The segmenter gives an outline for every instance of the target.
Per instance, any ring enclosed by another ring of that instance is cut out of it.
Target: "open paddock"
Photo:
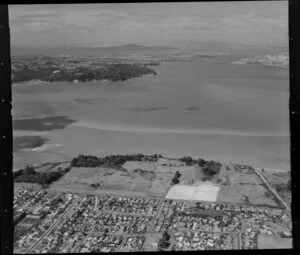
[[[59,180],[51,185],[51,188],[60,190],[65,189],[74,190],[82,190],[86,189],[86,191],[100,193],[103,191],[131,195],[138,193],[153,197],[165,197],[166,194],[171,186],[172,180],[176,172],[179,171],[181,175],[180,180],[181,183],[193,183],[197,181],[196,176],[197,166],[187,166],[176,160],[161,158],[157,162],[139,161],[128,161],[122,166],[123,170],[118,170],[113,168],[97,167],[93,168],[83,167],[74,167],[64,176]]]
[[[292,249],[293,247],[292,242],[292,238],[280,238],[274,235],[271,235],[262,234],[258,235],[258,249]]]
[[[229,171],[223,168],[219,174],[218,178],[222,180],[226,180],[226,182],[220,182],[221,186],[220,191],[218,195],[217,202],[220,203],[226,202],[239,204],[240,203],[244,203],[242,199],[244,196],[248,196],[250,204],[259,205],[278,206],[277,202],[274,199],[273,195],[264,185],[260,178],[254,173],[250,173],[246,170],[240,172],[230,168],[232,170]]]
[[[176,199],[189,200],[210,201],[214,202],[218,199],[217,198],[220,188],[216,185],[209,182],[206,182],[192,186],[188,185],[173,185],[166,196],[167,199]]]

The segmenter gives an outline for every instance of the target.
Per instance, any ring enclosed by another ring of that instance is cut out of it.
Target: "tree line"
[[[25,168],[18,171],[13,172],[13,178],[15,182],[35,183],[43,185],[48,185],[55,181],[59,179],[64,175],[70,170],[70,166],[64,169],[58,168],[58,170],[57,171],[45,172],[36,172],[32,166],[26,166]]]
[[[71,162],[71,167],[106,167],[118,169],[122,170],[122,165],[128,161],[145,161],[156,162],[162,155],[155,154],[153,155],[134,154],[128,155],[113,155],[102,157],[98,157],[90,155],[82,155],[82,154],[77,157],[73,158]]]
[[[188,156],[184,156],[184,157],[177,159],[180,161],[184,163],[188,166],[197,165],[201,167],[203,172],[207,175],[211,175],[210,176],[217,174],[220,170],[222,166],[223,165],[219,162],[213,161],[214,160],[208,161],[207,161],[201,158],[197,159],[193,159],[192,157]]]

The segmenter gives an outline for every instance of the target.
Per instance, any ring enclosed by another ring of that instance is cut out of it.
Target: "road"
[[[58,219],[53,223],[49,229],[45,232],[44,233],[39,239],[40,240],[38,240],[27,250],[26,254],[31,253],[31,252],[35,247],[36,249],[36,247],[45,236],[49,234],[52,229],[56,226],[57,226],[57,225],[63,217],[69,213],[72,208],[73,208],[80,198],[78,198],[74,200],[72,204],[68,207],[64,213],[60,215]]]
[[[75,246],[72,250],[72,252],[77,253],[81,252],[80,251],[79,248],[82,243],[89,237],[92,232],[91,230],[84,238],[83,236],[83,239],[79,242]]]
[[[147,234],[162,234],[153,231],[152,229],[157,218],[160,216],[162,208],[163,208],[164,200],[165,199],[161,198],[156,214],[152,215],[146,215],[136,214],[121,212],[115,212],[108,210],[100,210],[103,212],[122,215],[143,216],[150,217],[154,217],[149,226],[147,233],[139,234],[135,234],[135,236],[147,236]],[[74,207],[77,203],[80,198],[77,198],[66,210],[42,236],[28,249],[26,253],[29,253],[35,249],[41,241],[46,236],[58,225],[62,218],[66,216]],[[181,229],[181,231],[196,232],[200,231],[210,233],[221,233],[227,235],[232,235],[237,236],[237,248],[241,248],[241,232],[244,229],[246,225],[250,224],[250,220],[245,224],[244,224],[240,231],[228,232],[218,232],[199,229],[195,230],[187,229]],[[281,202],[282,199],[277,193],[270,185],[264,177],[260,172],[256,170],[257,174],[261,179],[274,194]],[[92,229],[82,240],[78,242],[72,250],[75,252],[78,252],[80,246],[93,231]],[[127,234],[122,234],[123,238],[121,245],[118,247],[117,251],[119,251],[124,244],[128,236],[133,236],[133,233],[125,233]],[[97,211],[97,205],[98,201],[96,198],[94,210]],[[170,231],[169,233],[171,234],[179,231]],[[285,203],[283,200],[283,204],[287,207]],[[121,234],[115,233],[116,236]],[[111,236],[115,234],[110,233]],[[184,202],[183,205],[184,207]]]
[[[136,214],[121,212],[116,212],[105,210],[101,210],[101,212],[109,212],[113,214],[120,215],[127,215],[153,217],[153,219],[150,225],[149,230],[147,233],[149,233],[149,232],[152,227],[162,208],[164,199],[160,199],[160,202],[157,213],[153,216],[152,215]],[[127,234],[122,234],[123,238],[123,239],[116,252],[117,252],[122,248],[126,241],[128,236],[143,236],[146,234],[139,234],[125,233]],[[74,252],[78,252],[80,251],[79,248],[82,243],[95,231],[91,230],[89,234],[85,237],[84,237],[82,241],[77,244],[72,251]],[[114,235],[118,236],[121,234],[117,233],[111,233],[108,235]],[[98,234],[104,234],[104,232],[98,232]],[[97,207],[95,205],[95,211]]]
[[[149,229],[148,233],[149,232],[152,230],[153,226],[156,221],[156,220],[159,216],[162,208],[163,207],[164,199],[160,199],[160,202],[158,210],[155,216],[154,216],[149,228]]]
[[[265,184],[266,184],[269,189],[276,197],[284,206],[288,212],[291,212],[291,210],[289,206],[287,204],[281,197],[277,192],[269,183],[263,175],[259,169],[254,169],[256,173]]]

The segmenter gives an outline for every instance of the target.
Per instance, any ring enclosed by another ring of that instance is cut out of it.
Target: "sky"
[[[36,5],[14,5],[9,7],[11,42],[12,46],[53,46],[66,45],[99,46],[118,45],[130,43],[148,45],[168,45],[173,46],[193,44],[208,42],[278,46],[288,46],[288,1],[260,1],[234,2],[206,2],[130,3],[100,4]]]

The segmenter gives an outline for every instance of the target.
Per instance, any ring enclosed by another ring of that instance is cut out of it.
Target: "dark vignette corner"
[[[0,156],[0,171],[1,175],[0,182],[0,199],[1,221],[1,254],[13,254],[13,192],[12,169],[12,127],[11,104],[11,71],[10,48],[10,33],[9,28],[8,5],[0,5],[0,83]]]
[[[299,112],[299,96],[300,92],[299,83],[299,69],[300,67],[299,62],[300,58],[299,49],[300,38],[299,33],[299,10],[300,5],[299,1],[295,0],[289,0],[289,33],[290,67],[290,110],[290,138],[291,143],[290,147],[291,155],[291,173],[292,195],[292,213],[293,231],[292,229],[293,237],[293,248],[300,248],[299,237],[300,220],[299,217],[299,207],[297,204],[297,198],[296,196],[297,192],[296,183],[299,179],[299,155],[297,155],[297,151],[299,151]]]

